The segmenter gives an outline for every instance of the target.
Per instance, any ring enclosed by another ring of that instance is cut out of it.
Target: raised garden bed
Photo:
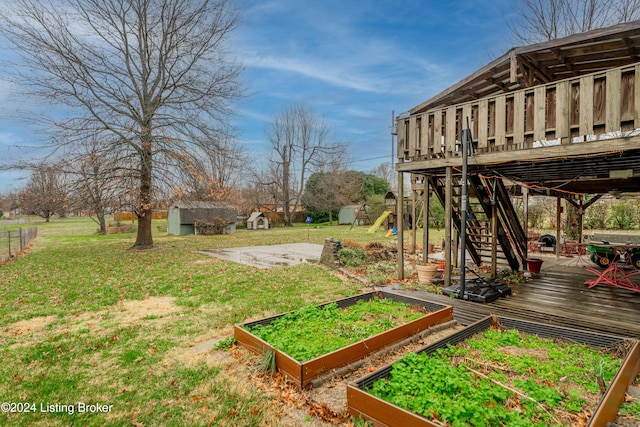
[[[637,341],[620,337],[505,318],[487,317],[463,330],[424,348],[400,361],[372,373],[347,387],[348,408],[350,415],[373,421],[375,426],[404,426],[431,427],[476,425],[489,427],[506,425],[542,426],[585,425],[591,427],[604,427],[609,422],[614,422],[626,390],[640,372],[640,345]],[[478,334],[491,335],[488,331],[505,331],[506,341],[487,349],[492,356],[486,361],[470,350],[484,347]],[[598,370],[608,386],[602,396],[596,391],[593,406],[584,409],[583,395],[592,394]],[[592,378],[589,384],[581,383],[579,369],[589,356],[601,350],[602,360],[595,366],[585,366]],[[548,370],[546,361],[561,360],[562,364]],[[444,399],[448,399],[441,410],[434,409]],[[617,359],[609,353],[612,348],[620,353]],[[473,403],[473,394],[480,394],[480,401]],[[558,372],[566,369],[568,373],[557,379]],[[575,414],[575,422],[566,422],[571,414]],[[501,412],[506,407],[511,409],[509,413]],[[575,352],[567,356],[563,351]],[[448,389],[453,397],[446,397]]]
[[[290,313],[283,314],[234,326],[234,336],[238,343],[258,354],[273,352],[275,359],[275,367],[302,387],[308,387],[312,380],[329,371],[355,362],[377,351],[415,335],[435,325],[452,320],[452,308],[450,307],[392,293],[384,292],[371,292],[317,306],[321,308],[333,309],[334,305],[341,309],[377,299],[389,300],[406,304],[412,307],[420,307],[424,314],[413,320],[368,337],[321,355],[312,357],[307,360],[298,360],[252,333],[252,329],[266,326]],[[310,332],[303,332],[310,348],[323,337],[315,336]],[[375,314],[369,314],[367,321],[376,322]]]

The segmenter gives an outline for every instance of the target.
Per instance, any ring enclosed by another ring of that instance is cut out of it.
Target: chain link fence
[[[33,226],[31,227],[27,227],[4,231],[0,231],[0,262],[4,262],[24,251],[27,247],[38,235],[38,226]]]

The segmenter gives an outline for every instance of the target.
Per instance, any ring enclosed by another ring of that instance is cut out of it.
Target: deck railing
[[[405,162],[456,157],[462,155],[458,146],[461,128],[466,128],[468,117],[477,153],[503,152],[565,144],[582,143],[626,136],[640,127],[640,62],[600,72],[442,108],[397,119],[398,150],[398,161]]]

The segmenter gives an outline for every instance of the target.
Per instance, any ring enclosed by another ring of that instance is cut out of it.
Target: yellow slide
[[[373,233],[380,227],[382,223],[382,222],[393,212],[388,210],[384,212],[383,213],[368,230],[367,233],[369,234]]]

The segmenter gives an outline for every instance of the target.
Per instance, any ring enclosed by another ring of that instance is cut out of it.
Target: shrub
[[[354,248],[343,248],[338,251],[338,257],[342,265],[353,267],[357,267],[364,264],[367,258],[365,253],[362,249]]]
[[[199,235],[207,235],[224,234],[226,228],[230,223],[230,222],[216,216],[212,221],[202,221],[198,220],[194,221],[194,225],[195,233]]]
[[[626,204],[613,204],[610,208],[608,220],[612,228],[621,230],[626,229],[630,229],[634,227],[634,217],[635,213],[633,209],[630,205]]]
[[[597,202],[587,209],[585,210],[584,219],[584,227],[588,229],[606,229],[606,221],[609,205],[606,203],[601,203]]]

